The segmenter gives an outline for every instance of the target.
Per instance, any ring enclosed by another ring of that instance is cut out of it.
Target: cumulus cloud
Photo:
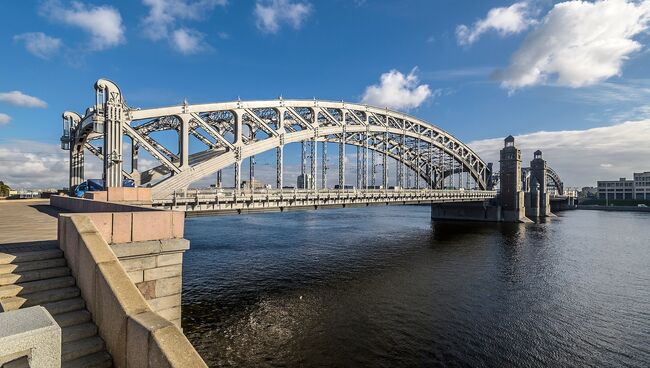
[[[621,177],[631,177],[633,172],[648,171],[647,159],[650,155],[650,146],[647,141],[650,136],[650,119],[634,121],[604,127],[582,130],[558,131],[543,131],[515,136],[517,146],[522,149],[524,167],[528,165],[535,150],[540,149],[549,165],[556,170],[566,185],[571,186],[595,186],[597,180],[615,180]],[[469,145],[480,157],[489,162],[494,162],[498,168],[499,151],[503,146],[503,138],[470,141]]]
[[[173,45],[176,50],[184,54],[191,54],[196,53],[207,47],[204,42],[204,34],[194,30],[182,28],[176,30],[172,33],[171,40]]]
[[[69,164],[67,151],[61,150],[59,144],[51,144],[28,140],[10,140],[0,146],[0,179],[13,188],[61,188],[67,186]],[[85,166],[86,177],[101,177],[101,163],[90,155],[86,155]]]
[[[496,31],[499,35],[504,36],[521,32],[536,22],[531,16],[530,5],[526,1],[516,3],[508,7],[500,7],[491,9],[486,16],[486,17],[475,22],[472,26],[460,25],[456,27],[456,35],[458,43],[462,45],[470,45],[479,39],[482,34],[492,30]]]
[[[299,29],[307,18],[311,13],[313,9],[311,4],[307,2],[293,2],[289,0],[258,0],[255,5],[254,14],[258,29],[266,33],[277,33],[284,22],[295,29]]]
[[[372,85],[367,87],[362,97],[362,103],[383,107],[387,107],[395,109],[406,109],[415,108],[419,106],[427,99],[433,95],[440,95],[440,89],[432,92],[427,84],[420,84],[416,74],[417,68],[414,68],[407,76],[396,70],[392,70],[381,75],[379,84]]]
[[[41,32],[34,32],[30,33],[25,33],[13,36],[14,41],[24,43],[26,50],[36,56],[43,59],[48,59],[58,52],[62,43],[60,39],[49,36]]]
[[[9,123],[11,121],[11,117],[8,115],[4,113],[0,113],[0,125],[4,125]]]
[[[218,6],[225,6],[228,0],[201,0],[197,1],[177,0],[143,0],[144,4],[149,7],[149,12],[142,23],[144,35],[152,41],[169,40],[174,48],[178,51],[185,54],[191,54],[200,51],[202,46],[207,46],[203,41],[204,35],[196,30],[185,27],[179,27],[178,23],[184,21],[196,21],[201,20],[211,11]]]
[[[0,92],[0,102],[4,102],[13,105],[22,107],[37,108],[46,108],[48,103],[38,98],[31,96],[25,94],[20,91],[11,91],[9,92]]]
[[[124,42],[125,38],[124,34],[125,30],[120,13],[116,8],[108,5],[87,5],[78,1],[71,2],[69,6],[62,3],[58,0],[51,0],[43,3],[40,9],[40,14],[46,17],[52,21],[61,23],[79,28],[90,34],[91,38],[89,48],[93,50],[104,50],[118,45]]]
[[[632,53],[641,49],[641,44],[632,38],[648,29],[650,22],[650,0],[644,0],[639,2],[626,0],[601,0],[596,2],[578,1],[569,1],[556,4],[544,18],[539,26],[529,34],[524,42],[512,57],[510,65],[504,70],[498,72],[494,75],[501,81],[502,87],[512,90],[544,83],[553,78],[553,82],[561,86],[580,87],[597,83],[620,74],[623,63]]]

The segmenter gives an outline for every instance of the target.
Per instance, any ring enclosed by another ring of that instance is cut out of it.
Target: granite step
[[[78,358],[74,360],[62,363],[62,368],[108,368],[112,367],[112,359],[110,355],[105,351],[102,351]]]
[[[52,316],[62,329],[69,326],[73,326],[89,322],[91,321],[91,315],[87,310],[83,309],[83,305],[77,310],[57,314]]]
[[[13,264],[29,262],[46,260],[47,259],[60,258],[63,256],[63,252],[59,248],[55,249],[51,249],[36,251],[15,252],[7,253],[0,252],[0,264]]]
[[[91,322],[65,327],[62,328],[62,343],[66,343],[97,335],[97,326]]]
[[[32,294],[40,291],[44,291],[66,287],[75,285],[75,279],[71,276],[65,276],[61,277],[56,277],[48,279],[15,284],[0,286],[0,298],[19,296],[23,296],[28,294]]]
[[[59,267],[66,266],[66,260],[63,258],[54,258],[50,259],[19,263],[0,264],[0,275],[15,273],[22,273],[26,271],[39,270]]]
[[[70,342],[63,343],[61,352],[62,356],[62,362],[69,362],[79,358],[87,356],[104,350],[104,342],[99,336],[93,336]]]
[[[47,303],[43,303],[42,306],[52,315],[56,317],[61,314],[82,310],[85,311],[85,303],[83,299],[79,297],[68,299],[52,302]]]
[[[65,267],[60,267],[34,270],[17,273],[16,272],[2,275],[0,275],[0,286],[9,285],[14,284],[48,279],[70,275],[70,268],[63,266]]]

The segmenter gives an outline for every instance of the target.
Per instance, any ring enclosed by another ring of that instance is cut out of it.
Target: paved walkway
[[[14,251],[18,248],[23,248],[29,247],[36,250],[44,246],[47,248],[51,247],[51,244],[56,242],[57,234],[57,215],[60,211],[48,205],[50,200],[4,200],[0,202],[0,252]]]

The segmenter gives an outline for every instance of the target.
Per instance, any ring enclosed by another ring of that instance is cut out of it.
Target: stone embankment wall
[[[83,211],[88,213],[74,214],[61,214],[59,218],[59,243],[81,290],[82,295],[117,367],[205,367],[205,364],[180,329],[182,277],[182,253],[189,248],[189,242],[183,238],[184,216],[182,212],[162,211],[125,204],[56,196],[51,199],[51,205],[71,211]]]

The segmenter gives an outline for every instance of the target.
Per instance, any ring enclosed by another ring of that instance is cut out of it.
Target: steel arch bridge
[[[564,194],[564,185],[556,171],[550,167],[546,167],[546,179],[548,183],[552,183],[552,187],[556,190],[558,195],[563,196]],[[531,167],[523,167],[522,170],[522,174],[523,188],[526,192],[530,191],[530,185]]]
[[[275,149],[277,160],[277,188],[283,188],[284,145],[292,143],[310,142],[311,176],[314,181],[313,188],[317,188],[317,142],[339,144],[339,165],[338,186],[345,189],[345,146],[356,146],[362,173],[359,187],[367,189],[370,184],[367,172],[372,171],[374,185],[374,170],[369,170],[369,152],[373,161],[378,152],[382,161],[381,184],[387,185],[388,157],[396,160],[396,186],[404,186],[405,169],[415,172],[415,188],[445,189],[445,180],[455,175],[460,179],[463,175],[478,190],[489,190],[490,167],[465,144],[444,130],[415,117],[387,109],[352,103],[311,100],[297,100],[239,101],[191,105],[186,102],[182,105],[148,109],[131,108],[127,105],[119,87],[111,81],[100,79],[95,83],[96,101],[83,115],[73,112],[65,112],[62,148],[70,150],[70,187],[76,186],[83,180],[84,149],[103,160],[106,186],[121,186],[123,178],[141,177],[140,185],[151,186],[154,198],[166,198],[176,191],[185,189],[193,182],[233,165],[235,170],[235,190],[241,186],[241,160]],[[136,169],[139,149],[144,149],[158,162],[158,166],[140,172]],[[177,149],[170,149],[154,137],[156,132],[173,131],[178,135]],[[124,140],[128,138],[131,144],[132,173],[124,170]],[[205,151],[189,154],[189,141],[191,135],[206,146]],[[321,188],[325,187],[327,166],[322,164]],[[92,142],[101,140],[104,146],[98,147]],[[306,157],[303,146],[303,168]]]

